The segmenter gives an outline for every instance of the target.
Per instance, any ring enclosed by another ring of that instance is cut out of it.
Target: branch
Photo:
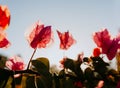
[[[6,74],[8,76],[16,74],[21,74],[26,73],[30,74],[41,75],[41,74],[35,71],[27,69],[28,70],[22,70],[14,71],[1,68],[0,69],[0,74],[2,79],[2,75],[4,77],[6,77]]]
[[[26,73],[31,74],[40,75],[42,75],[37,72],[32,70],[26,69],[28,70],[22,70],[13,72],[16,74],[21,74]]]
[[[35,53],[37,49],[38,48],[35,48],[33,53],[30,59],[28,64],[27,69],[28,70],[30,66],[30,64]]]

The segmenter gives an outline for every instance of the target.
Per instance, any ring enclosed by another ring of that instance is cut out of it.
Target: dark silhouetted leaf
[[[52,84],[52,76],[49,71],[49,60],[47,58],[41,57],[43,58],[37,58],[36,60],[32,60],[32,65],[35,67],[33,69],[40,74],[42,75],[39,77],[37,77],[37,80],[36,78],[37,82],[43,82],[43,84],[44,84],[48,87],[46,88],[51,88]],[[38,80],[39,79],[41,80]],[[40,84],[40,86],[41,86],[41,85]]]
[[[14,88],[15,87],[13,75],[13,71],[8,70],[0,68],[0,88],[5,88],[3,87],[8,88]]]
[[[50,68],[49,63],[49,62],[48,58],[42,57],[35,59],[43,63],[48,69],[49,71],[49,66]]]
[[[75,70],[74,66],[75,68],[74,64],[74,60],[73,60],[69,58],[68,57],[64,63],[64,67],[67,68],[71,69],[69,70],[75,71]]]
[[[49,71],[46,65],[40,61],[36,60],[34,60],[33,59],[32,64],[35,68],[35,70],[39,73],[43,75],[48,75],[49,73]]]
[[[0,55],[0,68],[4,68],[5,67],[5,63],[7,59],[7,57],[3,55]]]

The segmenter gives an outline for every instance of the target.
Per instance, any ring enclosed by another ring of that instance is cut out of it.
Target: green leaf
[[[27,76],[22,75],[22,79],[21,84],[22,88],[26,88],[26,82]]]
[[[34,66],[33,70],[35,70],[40,74],[41,74],[40,78],[36,79],[40,82],[46,83],[44,84],[47,85],[47,88],[51,88],[52,82],[52,76],[49,71],[49,60],[46,58],[43,57],[39,58],[35,59],[37,60],[32,60],[32,65]],[[41,80],[38,80],[39,79]],[[43,82],[43,80],[44,80],[44,81]]]
[[[75,88],[75,87],[73,83],[73,79],[72,81],[69,77],[69,79],[67,79],[64,81],[63,82],[63,88]]]
[[[41,58],[36,58],[37,61],[38,59],[38,61],[43,63],[48,69],[49,71],[50,65],[49,67],[49,62],[48,58],[44,57],[39,57]]]
[[[26,83],[26,87],[24,88],[35,88],[34,80],[34,76],[29,76],[28,78],[27,76]]]
[[[64,64],[64,67],[67,68],[72,69],[70,70],[75,71],[74,60],[73,60],[69,58],[67,58]]]
[[[15,79],[11,76],[10,75],[6,85],[5,84],[5,88],[15,88],[14,80]]]
[[[49,82],[45,77],[41,76],[37,76],[36,79],[36,81],[38,88],[51,88],[48,84]]]
[[[61,78],[65,78],[65,73],[64,69],[60,71],[58,76]]]
[[[15,83],[16,85],[20,85],[21,84],[22,76],[21,74],[20,76],[15,78]]]
[[[52,84],[52,80],[50,81],[47,77],[43,76],[34,76],[26,75],[26,77],[22,76],[24,77],[24,84],[22,81],[22,86],[23,84],[25,85],[21,87],[23,88],[51,88]]]
[[[7,57],[3,55],[0,55],[0,68],[4,68],[5,67],[5,63],[7,59]]]
[[[46,65],[40,61],[36,60],[32,60],[32,65],[35,67],[33,69],[37,71],[39,73],[43,75],[48,75],[49,73],[49,71]]]
[[[12,71],[0,68],[0,88],[5,88],[3,87],[7,85],[11,86],[11,83],[10,85],[12,78],[10,77],[14,74],[13,73]],[[11,87],[10,86],[10,88],[11,88]]]
[[[59,79],[59,87],[57,88],[75,88],[74,83],[72,79],[68,77],[64,78]]]
[[[60,81],[60,77],[55,74],[54,73],[53,80],[53,88],[61,88]]]

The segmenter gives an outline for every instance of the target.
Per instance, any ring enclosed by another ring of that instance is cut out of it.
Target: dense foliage
[[[32,64],[30,67],[30,69],[14,71],[12,70],[8,70],[5,66],[5,64],[3,64],[0,69],[0,88],[96,88],[119,88],[120,81],[119,83],[119,81],[120,77],[119,72],[114,69],[108,68],[109,64],[102,60],[104,59],[100,57],[93,57],[87,58],[89,57],[84,57],[82,61],[80,57],[76,60],[68,58],[63,58],[62,62],[61,60],[61,65],[63,65],[63,69],[62,69],[57,73],[54,69],[51,73],[50,64],[48,58],[42,57],[41,57],[34,60],[32,60]],[[92,67],[86,67],[83,72],[83,67],[82,69],[81,65],[86,63],[91,62],[93,63],[91,64],[93,69],[90,68]],[[1,63],[2,61],[5,63],[6,59],[7,58],[1,55]],[[16,74],[20,74],[19,76],[15,76]],[[97,87],[98,85],[103,87]]]

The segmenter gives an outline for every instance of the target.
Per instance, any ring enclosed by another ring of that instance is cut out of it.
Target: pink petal
[[[6,35],[4,32],[5,31],[0,30],[0,48],[8,48],[10,46],[10,42],[7,40]]]
[[[10,14],[9,10],[7,6],[0,5],[0,28],[5,29],[9,26],[10,22]]]
[[[97,46],[101,48],[102,49],[102,53],[107,55],[108,59],[111,60],[114,58],[118,49],[119,47],[120,49],[120,42],[119,44],[120,38],[120,34],[115,38],[111,38],[111,36],[108,31],[109,30],[105,29],[99,32],[95,32],[94,36],[93,34],[93,39]]]
[[[117,51],[120,47],[120,42],[119,44],[120,38],[116,38],[118,37],[114,38],[110,47],[107,53],[107,56],[109,60],[112,60],[115,56],[117,52]]]
[[[76,42],[75,39],[73,39],[72,35],[68,32],[66,32],[62,33],[57,30],[58,35],[60,40],[60,49],[62,49],[67,50],[70,46],[71,48],[71,44],[72,45]]]
[[[95,43],[96,43],[98,47],[104,47],[104,45],[108,45],[112,42],[111,39],[111,37],[108,31],[106,30],[108,29],[105,29],[99,32],[95,32],[93,35],[93,39]],[[109,47],[110,46],[108,46],[108,47]]]
[[[48,27],[44,27],[41,31],[40,33],[39,31],[39,34],[35,36],[33,40],[30,45],[33,47],[31,48],[37,48],[35,47],[40,48],[45,48],[50,41],[51,39],[51,26],[46,26]]]
[[[44,25],[39,25],[37,24],[36,26],[32,31],[29,36],[30,42],[34,41],[33,40],[39,33],[44,27]]]
[[[9,47],[10,43],[6,38],[5,38],[1,40],[0,43],[0,48],[5,48]]]
[[[46,26],[45,28],[43,24],[36,23],[35,27],[33,29],[30,33],[27,39],[28,39],[28,41],[31,47],[35,49],[36,48],[45,48],[50,42],[52,38],[51,26]]]

